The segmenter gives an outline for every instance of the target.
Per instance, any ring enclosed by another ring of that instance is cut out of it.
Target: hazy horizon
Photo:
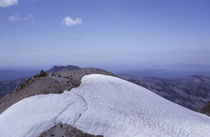
[[[196,75],[197,74],[205,74],[205,73],[209,75],[210,71],[210,65],[196,64],[188,64],[176,63],[178,64],[161,65],[145,64],[134,66],[127,66],[122,64],[120,65],[113,64],[105,65],[87,65],[81,64],[83,65],[75,64],[56,64],[41,66],[35,66],[17,67],[19,66],[11,67],[0,67],[0,71],[3,70],[19,71],[32,72],[36,72],[38,73],[41,69],[46,71],[55,66],[61,66],[74,65],[83,68],[97,68],[104,69],[111,72],[116,73],[124,72],[129,71],[151,71],[151,72],[156,71],[171,71],[171,73],[181,72],[186,73],[188,72]]]

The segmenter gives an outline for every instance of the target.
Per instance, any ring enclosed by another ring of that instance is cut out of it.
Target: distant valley
[[[17,79],[19,80],[5,81],[0,81],[0,99],[4,96],[12,91],[19,85],[21,84],[19,83],[21,83],[26,79]]]
[[[30,70],[12,70],[0,69],[0,98],[1,98],[12,91],[21,83],[26,79],[29,77],[33,76],[39,72],[40,71]]]
[[[130,70],[126,71],[116,72],[116,74],[122,76],[126,76],[134,78],[145,77],[153,77],[167,79],[174,79],[181,78],[193,75],[197,75],[208,76],[210,77],[210,70],[204,70],[200,71],[192,70],[186,71],[188,70],[174,70],[170,69],[172,70],[160,69],[143,69],[141,70]]]

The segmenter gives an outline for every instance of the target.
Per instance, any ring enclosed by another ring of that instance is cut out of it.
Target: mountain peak
[[[54,73],[64,69],[68,69],[72,70],[76,69],[80,69],[80,67],[72,65],[62,66],[58,66],[56,65],[54,66],[45,72],[49,74],[52,73]]]

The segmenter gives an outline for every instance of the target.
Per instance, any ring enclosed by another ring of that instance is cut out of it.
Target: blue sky
[[[46,67],[54,65],[62,65],[73,64],[82,66],[111,67],[126,67],[131,69],[135,69],[141,66],[157,65],[158,64],[165,65],[178,63],[199,64],[209,64],[210,56],[210,0],[0,0],[0,67]]]

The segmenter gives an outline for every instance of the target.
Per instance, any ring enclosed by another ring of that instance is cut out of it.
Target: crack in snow
[[[72,102],[72,103],[67,104],[67,106],[60,112],[59,113],[54,119],[54,121],[53,119],[54,123],[53,121],[54,125],[59,124],[56,122],[58,117],[62,115],[70,106],[71,105],[75,103],[76,102]]]
[[[83,97],[79,94],[73,91],[71,91],[71,92],[80,98],[84,104],[84,110],[81,112],[80,112],[79,116],[75,119],[72,126],[75,126],[77,122],[81,117],[83,113],[84,114],[88,109],[88,104],[84,97]]]
[[[78,97],[80,100],[81,98],[82,103],[83,101],[84,107],[83,105],[84,109],[85,110],[82,110],[77,118],[75,118],[75,120],[73,122],[72,126],[75,126],[77,122],[81,117],[83,113],[85,113],[88,109],[88,104],[86,100],[83,98],[85,97],[83,97],[79,94],[73,91],[70,92],[72,93]],[[55,125],[59,123],[58,121],[57,123],[57,118],[63,114],[71,105],[75,103],[76,102],[74,102],[67,104],[67,105],[63,110],[59,112],[59,114],[54,118],[53,119],[54,122],[52,123]]]

